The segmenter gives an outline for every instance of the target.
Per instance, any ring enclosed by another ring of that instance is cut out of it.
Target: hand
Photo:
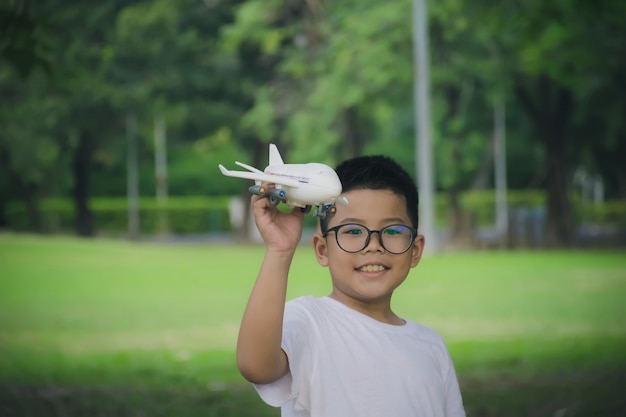
[[[256,195],[252,195],[251,200],[251,205],[257,227],[268,249],[274,250],[278,252],[294,252],[301,238],[304,213],[297,207],[293,208],[290,213],[281,212],[278,208],[270,203],[268,198]],[[273,184],[263,184],[269,189],[275,188]]]

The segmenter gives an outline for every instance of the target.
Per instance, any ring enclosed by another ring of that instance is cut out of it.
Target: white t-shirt
[[[411,321],[402,326],[385,324],[356,311],[329,297],[318,298],[306,296],[289,301],[285,307],[282,347],[289,359],[290,372],[277,381],[269,384],[256,384],[255,387],[263,400],[271,406],[281,406],[281,417],[464,417],[465,413],[455,371],[447,349],[442,339],[435,331]]]

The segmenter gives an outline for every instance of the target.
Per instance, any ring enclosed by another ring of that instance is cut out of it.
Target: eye
[[[362,227],[354,225],[348,225],[342,228],[342,233],[348,235],[360,235],[364,233],[364,231]]]
[[[384,229],[384,234],[390,236],[392,236],[403,235],[407,233],[407,229],[405,226],[397,225],[392,225]]]

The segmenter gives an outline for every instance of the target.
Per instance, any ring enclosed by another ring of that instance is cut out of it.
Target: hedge
[[[167,226],[167,231],[174,234],[191,234],[217,232],[223,232],[232,230],[229,213],[229,205],[230,197],[170,197],[162,209],[153,198],[140,198],[139,203],[139,228],[141,234],[155,234],[159,229],[159,219],[161,213],[166,213],[168,221]],[[116,235],[128,233],[128,203],[126,198],[92,198],[89,203],[94,216],[95,228],[98,234]],[[67,199],[47,199],[41,201],[39,206],[44,230],[51,233],[71,233],[74,229],[74,209],[72,201]],[[33,226],[21,202],[11,202],[6,205],[5,216],[10,229],[14,231],[33,231]]]
[[[478,225],[490,225],[495,222],[496,212],[495,206],[496,196],[494,192],[490,190],[475,190],[462,193],[460,200],[462,209],[472,215]],[[507,204],[510,210],[516,210],[520,209],[533,210],[545,208],[545,192],[538,190],[530,190],[528,191],[507,191]]]
[[[594,224],[604,224],[617,225],[621,230],[626,230],[626,202],[622,201],[608,201],[601,204],[597,204],[589,203],[577,205],[576,215],[580,222]]]
[[[168,219],[168,232],[175,234],[196,234],[231,231],[233,227],[229,213],[229,205],[232,197],[224,196],[211,197],[205,196],[187,196],[185,197],[170,197],[163,209]],[[89,203],[94,215],[95,227],[99,234],[118,235],[127,234],[128,212],[127,198],[92,198]],[[572,201],[577,224],[615,225],[626,231],[626,203],[622,201],[608,201],[598,205],[588,202],[581,202],[577,195],[572,195]],[[44,230],[51,233],[72,233],[74,229],[74,209],[71,199],[47,199],[40,202],[40,208]],[[474,219],[476,225],[483,226],[493,225],[495,221],[495,195],[493,191],[471,191],[460,194],[460,204],[463,211]],[[507,202],[512,214],[516,210],[532,210],[540,212],[545,210],[545,192],[532,190],[530,191],[507,191]],[[139,202],[140,234],[153,234],[159,231],[159,217],[161,210],[154,198],[142,198]],[[14,231],[33,231],[33,227],[21,202],[11,202],[5,205],[5,215],[9,228]],[[436,195],[436,214],[438,227],[444,227],[448,221],[448,197],[444,192]],[[306,226],[313,227],[317,224],[312,216],[307,216]]]

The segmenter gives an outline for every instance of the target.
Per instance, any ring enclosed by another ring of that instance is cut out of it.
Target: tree
[[[311,158],[330,163],[346,157],[362,153],[366,145],[380,135],[388,137],[394,126],[387,126],[394,101],[410,107],[411,95],[401,89],[411,78],[411,62],[397,53],[402,50],[410,56],[410,21],[404,18],[409,2],[391,5],[371,1],[366,3],[353,1],[321,3],[316,1],[305,3],[280,0],[271,2],[248,1],[240,9],[236,23],[227,33],[227,41],[240,44],[252,42],[261,46],[264,54],[277,62],[273,78],[255,93],[254,106],[245,117],[244,123],[259,132],[266,141],[276,137],[292,145],[295,159]]]
[[[414,157],[410,0],[383,4],[372,0],[308,1],[283,0],[219,2],[115,1],[95,6],[56,0],[42,3],[13,2],[0,10],[0,20],[7,9],[16,16],[0,38],[3,60],[19,57],[11,65],[0,68],[0,91],[7,106],[0,115],[0,156],[4,172],[16,179],[0,184],[3,200],[23,198],[35,218],[38,197],[74,194],[80,235],[94,234],[89,207],[89,196],[124,192],[124,121],[129,111],[138,115],[144,168],[150,178],[152,118],[159,113],[166,119],[173,166],[190,177],[189,183],[207,184],[201,177],[204,167],[188,171],[189,159],[199,160],[223,144],[236,144],[254,165],[262,166],[267,161],[267,143],[275,140],[291,162],[317,160],[331,164],[350,156],[366,153],[387,153],[411,170]],[[493,104],[498,96],[506,100],[509,131],[509,184],[521,188],[530,183],[546,187],[550,239],[557,245],[572,241],[574,220],[568,193],[572,172],[579,167],[604,175],[609,196],[626,195],[626,176],[623,161],[626,105],[623,96],[625,55],[621,53],[626,13],[623,3],[604,0],[590,5],[579,0],[506,2],[444,0],[430,4],[433,111],[437,189],[447,190],[456,218],[460,219],[459,192],[477,184],[488,185]],[[143,179],[142,194],[151,195],[151,179]],[[50,76],[45,75],[43,62],[49,62]],[[102,183],[114,176],[116,185]]]
[[[495,101],[505,96],[506,82],[496,47],[486,40],[489,36],[487,28],[468,18],[459,2],[451,0],[433,3],[430,8],[430,26],[433,75],[432,82],[436,139],[437,177],[440,188],[447,191],[449,203],[449,230],[452,239],[465,239],[474,232],[468,214],[463,211],[460,200],[460,195],[462,191],[474,186],[487,187],[493,162],[493,145],[491,135],[493,122],[491,116]]]
[[[102,76],[103,68],[108,51],[106,47],[116,16],[126,3],[121,1],[108,2],[95,8],[90,5],[65,4],[63,0],[41,4],[37,11],[41,14],[52,16],[51,25],[54,35],[52,39],[55,49],[55,88],[68,105],[67,118],[62,121],[66,127],[66,131],[75,139],[71,168],[73,179],[72,195],[74,203],[76,233],[81,236],[91,236],[96,232],[92,213],[89,206],[90,190],[90,178],[94,153],[107,137],[116,131],[123,129],[123,121],[116,117],[114,109],[106,95],[106,83]],[[75,36],[74,31],[79,32],[82,36]],[[65,30],[70,26],[73,31]]]
[[[23,78],[31,74],[34,70],[42,69],[50,73],[49,48],[46,39],[47,31],[44,17],[34,15],[27,0],[14,0],[0,4],[0,60],[10,65]]]
[[[3,107],[0,116],[0,165],[7,181],[4,185],[4,191],[0,191],[0,226],[3,222],[3,206],[12,189],[23,201],[35,229],[40,232],[44,231],[37,203],[37,196],[42,181],[51,165],[51,157],[57,153],[57,147],[44,132],[44,152],[32,152],[32,144],[23,139],[41,134],[33,132],[42,126],[23,125],[16,122],[22,115],[33,116],[23,98],[32,93],[31,85],[36,84],[41,85],[42,79],[40,72],[49,73],[50,69],[46,39],[45,23],[34,16],[27,2],[14,1],[0,5],[0,62],[5,65],[0,66],[0,89],[3,100]],[[31,83],[27,81],[34,72],[36,80]],[[46,123],[51,119],[47,116]]]
[[[3,108],[0,114],[0,166],[4,177],[8,179],[6,187],[2,192],[2,201],[10,201],[13,196],[22,200],[34,230],[41,233],[47,232],[39,210],[39,200],[42,195],[50,195],[67,190],[68,177],[63,171],[63,164],[68,162],[64,153],[71,145],[71,139],[68,135],[58,136],[57,121],[62,118],[66,110],[63,102],[53,94],[41,94],[49,91],[48,86],[49,80],[47,76],[35,71],[27,77],[22,77],[11,67],[4,67],[0,72],[0,92],[3,98]]]
[[[123,137],[125,115],[130,109],[151,117],[158,112],[163,112],[172,126],[194,141],[202,139],[212,129],[218,132],[225,121],[232,125],[241,111],[235,106],[210,104],[221,101],[227,103],[234,101],[230,95],[233,84],[229,77],[231,71],[220,65],[219,52],[210,39],[218,36],[220,25],[227,21],[232,5],[212,6],[194,1],[174,5],[167,2],[111,2],[95,7],[56,0],[32,6],[28,11],[33,22],[45,22],[36,30],[45,31],[45,39],[49,54],[51,74],[50,78],[34,77],[21,80],[19,87],[12,84],[17,75],[4,70],[1,87],[12,101],[12,111],[3,113],[7,120],[5,134],[0,139],[3,157],[7,162],[7,167],[14,167],[15,184],[32,184],[21,187],[32,213],[33,221],[37,225],[36,200],[46,187],[49,193],[65,194],[67,189],[50,190],[48,171],[54,167],[57,173],[67,172],[73,177],[71,192],[75,203],[77,233],[86,237],[95,233],[89,202],[92,191],[91,175],[102,162],[109,164],[124,160],[124,146],[115,146]],[[26,139],[38,149],[45,149],[44,136],[54,148],[48,168],[27,152]],[[26,160],[19,155],[32,157],[26,165],[35,173],[29,176],[22,166]],[[40,113],[45,115],[45,124],[39,119],[31,120]],[[61,157],[72,153],[72,158]]]
[[[523,3],[504,3],[494,6],[500,19],[489,19],[495,24],[494,33],[503,33],[497,40],[509,64],[508,72],[513,83],[513,90],[523,109],[535,128],[537,138],[543,146],[545,157],[547,204],[547,238],[550,245],[570,245],[574,240],[574,216],[569,196],[571,175],[581,157],[580,151],[610,133],[604,125],[592,136],[583,137],[579,133],[579,125],[586,122],[593,113],[588,107],[589,97],[599,90],[607,91],[605,81],[614,82],[616,77],[607,76],[612,73],[623,73],[624,61],[614,39],[626,39],[626,32],[622,23],[626,13],[626,7],[620,2],[602,1],[591,5],[582,1],[572,0],[557,2],[530,1]],[[620,109],[624,106],[624,100],[615,94],[609,94]],[[616,85],[611,85],[614,92]]]

